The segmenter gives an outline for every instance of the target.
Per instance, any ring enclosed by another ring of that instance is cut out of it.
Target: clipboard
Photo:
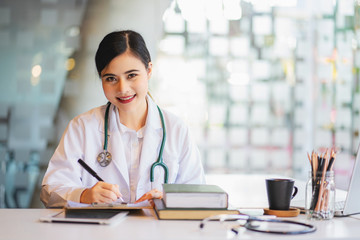
[[[139,203],[128,203],[116,202],[107,204],[103,203],[99,203],[87,204],[70,201],[68,201],[66,206],[64,208],[66,212],[68,212],[74,210],[103,210],[107,209],[118,210],[133,210],[150,209],[154,209],[148,201],[144,201]]]

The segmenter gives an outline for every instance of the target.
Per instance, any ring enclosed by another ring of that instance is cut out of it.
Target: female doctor
[[[198,149],[190,137],[189,130],[179,118],[167,111],[159,108],[148,94],[148,82],[151,76],[153,66],[143,38],[135,31],[123,31],[113,32],[104,37],[99,46],[95,58],[97,70],[102,82],[103,91],[109,103],[93,109],[74,118],[68,125],[55,152],[50,161],[43,180],[40,198],[46,207],[57,207],[65,205],[67,201],[72,201],[84,203],[110,203],[121,198],[126,202],[130,203],[161,197],[161,192],[165,171],[158,166],[154,169],[154,179],[152,185],[150,181],[150,173],[152,164],[158,160],[161,151],[163,161],[168,169],[168,183],[187,183],[198,184],[205,183],[203,169]],[[78,162],[78,158],[82,160],[101,177],[103,181],[99,181],[88,172]],[[163,138],[165,140],[162,152],[161,147]],[[164,135],[166,128],[166,139]]]

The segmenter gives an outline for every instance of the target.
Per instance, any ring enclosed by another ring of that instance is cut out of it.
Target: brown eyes
[[[117,82],[118,80],[118,78],[114,76],[106,76],[105,78],[104,76],[104,81],[109,82]],[[131,79],[135,78],[138,74],[134,73],[131,73],[127,75],[127,79]]]
[[[114,77],[106,77],[105,80],[107,82],[113,82],[118,80]]]
[[[128,75],[128,79],[129,79],[133,78],[137,76],[137,74],[133,73],[132,73]]]

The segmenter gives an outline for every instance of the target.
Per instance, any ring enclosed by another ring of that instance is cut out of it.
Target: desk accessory
[[[264,211],[265,214],[268,215],[274,215],[278,217],[295,217],[299,215],[300,213],[300,209],[296,208],[290,208],[287,210],[274,210],[267,208],[265,208]]]
[[[335,190],[334,173],[332,170],[336,156],[335,150],[331,149],[330,151],[328,150],[323,154],[319,154],[313,151],[310,157],[309,153],[308,156],[311,167],[311,170],[309,174],[309,178],[308,182],[306,186],[306,194],[305,207],[308,218],[315,219],[332,219],[334,215],[335,209]]]
[[[270,209],[275,210],[289,210],[290,202],[296,195],[298,191],[298,189],[294,184],[294,180],[290,179],[274,178],[270,178],[272,179],[266,179],[266,185],[269,207]]]
[[[166,208],[194,208],[227,209],[228,207],[228,195],[223,189],[218,186],[214,185],[198,184],[163,184],[163,198]]]

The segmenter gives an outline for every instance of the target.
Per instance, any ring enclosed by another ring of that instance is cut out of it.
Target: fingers
[[[156,189],[151,190],[153,191],[152,196],[153,194],[153,198],[160,199],[164,198],[163,197],[163,192],[160,191]]]
[[[151,194],[148,193],[150,192],[146,193],[141,197],[137,200],[134,202],[137,203],[147,200],[152,199],[152,198]]]
[[[153,199],[149,199],[151,200],[148,200],[151,206],[154,207],[155,207],[155,203],[154,203]]]
[[[102,203],[111,203],[119,199],[122,195],[120,192],[119,187],[117,184],[113,184],[102,182],[98,182],[91,188],[84,190],[80,197],[80,202],[83,203],[88,203],[90,204],[95,202]],[[163,197],[163,193],[157,189],[153,189],[146,193],[137,200],[134,202],[137,203],[147,200],[151,200],[155,198],[157,199],[161,199]]]
[[[162,199],[163,195],[164,194],[160,191],[156,189],[154,189],[150,190],[150,191],[146,193],[136,201],[134,202],[137,203],[147,200],[150,200],[154,198],[161,199]]]
[[[117,198],[123,197],[122,196],[121,192],[120,194],[119,186],[117,184],[113,184],[102,182],[102,186],[103,188],[112,192],[116,195]]]
[[[98,182],[91,188],[84,190],[80,197],[80,202],[85,203],[92,203],[96,202],[101,203],[110,203],[115,201],[119,198],[121,197],[121,192],[120,194],[119,186],[115,184],[113,184],[102,182]]]

